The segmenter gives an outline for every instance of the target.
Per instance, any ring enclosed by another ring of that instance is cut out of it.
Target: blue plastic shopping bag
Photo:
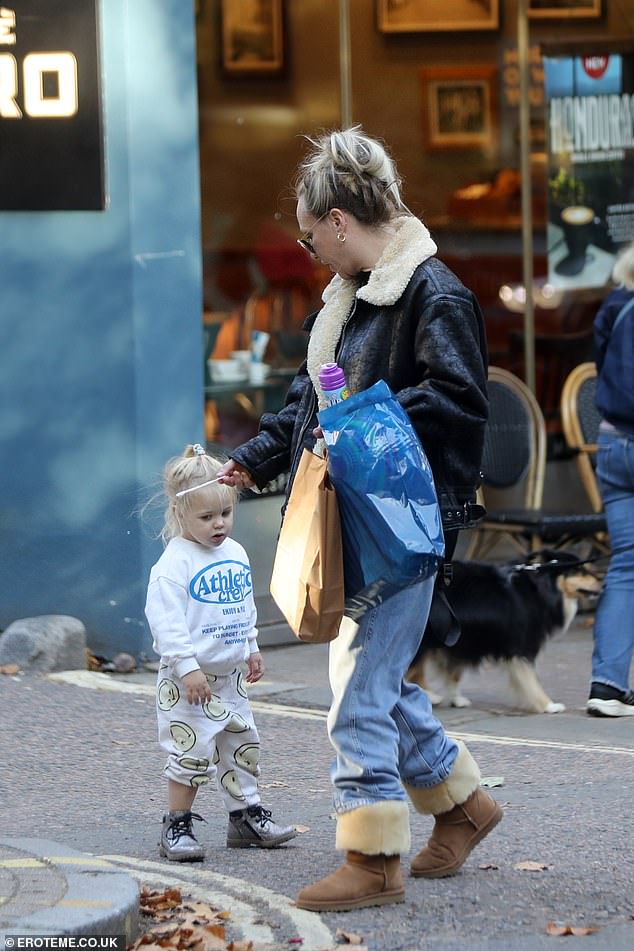
[[[368,389],[321,411],[318,418],[328,445],[328,467],[339,505],[342,531],[346,604],[345,614],[356,620],[367,610],[412,583],[435,573],[444,554],[444,542],[440,512],[431,469],[419,439],[408,417],[385,382],[379,381]]]

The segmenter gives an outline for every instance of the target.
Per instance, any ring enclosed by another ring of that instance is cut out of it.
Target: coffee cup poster
[[[575,57],[543,57],[548,128],[548,223],[547,244],[549,281],[555,286],[569,288],[603,287],[608,284],[616,255],[623,246],[634,239],[634,53]]]

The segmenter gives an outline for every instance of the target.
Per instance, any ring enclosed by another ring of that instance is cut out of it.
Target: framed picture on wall
[[[221,0],[221,39],[222,43],[221,58],[223,71],[230,75],[263,75],[280,73],[284,66],[283,0]]]
[[[379,30],[383,32],[406,32],[478,30],[488,30],[497,29],[499,25],[499,0],[377,0],[378,24]]]
[[[601,0],[528,0],[528,17],[533,18],[551,18],[555,19],[580,18],[584,17],[588,18],[599,17],[601,13]]]
[[[493,144],[495,129],[494,115],[495,101],[495,67],[485,66],[463,67],[440,66],[421,69],[423,92],[423,129],[425,146],[429,149],[454,149],[487,148]]]

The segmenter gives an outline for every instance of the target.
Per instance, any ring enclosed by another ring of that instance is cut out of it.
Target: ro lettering
[[[28,53],[22,63],[21,77],[17,59],[12,53],[0,52],[0,119],[21,119],[25,114],[32,118],[67,118],[77,114],[79,106],[76,57],[69,51]],[[22,109],[18,100],[21,91]]]

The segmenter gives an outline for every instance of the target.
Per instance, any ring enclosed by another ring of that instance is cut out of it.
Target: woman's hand
[[[199,669],[190,672],[182,677],[181,681],[186,690],[188,704],[197,705],[210,701],[212,697],[212,692],[206,677],[204,673]]]
[[[218,481],[223,484],[241,488],[248,488],[253,487],[255,483],[250,474],[246,469],[231,459],[224,464],[218,472]]]

